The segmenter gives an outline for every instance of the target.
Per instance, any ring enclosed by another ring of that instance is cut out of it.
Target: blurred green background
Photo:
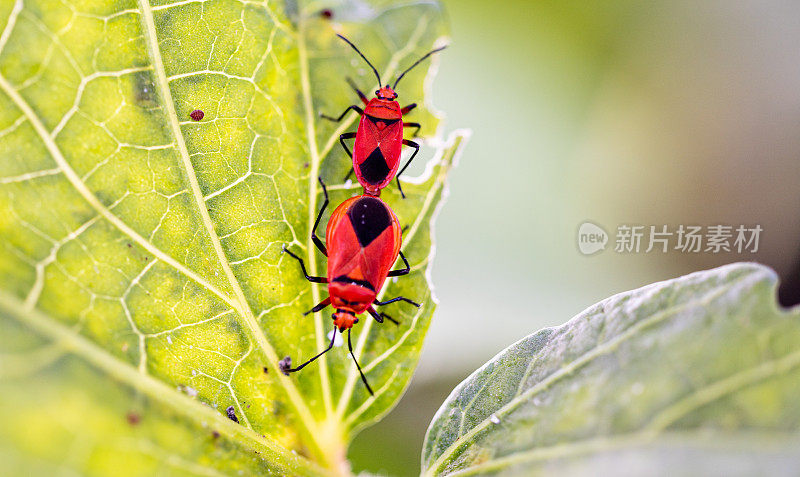
[[[355,470],[392,475],[417,475],[424,431],[441,402],[456,384],[507,345],[541,328],[561,324],[585,308],[610,295],[656,281],[735,261],[757,261],[773,267],[781,277],[784,303],[796,303],[800,286],[800,213],[800,47],[800,4],[792,2],[647,2],[509,1],[445,0],[452,27],[451,47],[442,54],[433,90],[434,104],[448,114],[445,131],[468,126],[474,133],[450,179],[450,196],[437,221],[433,279],[439,302],[415,379],[396,409],[379,424],[360,433],[349,451]],[[741,225],[762,227],[758,253],[615,253],[615,230],[622,225]],[[606,250],[590,257],[580,254],[575,241],[579,225],[588,220],[604,227],[611,237]]]

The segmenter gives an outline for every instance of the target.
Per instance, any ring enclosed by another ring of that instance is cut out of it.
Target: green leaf
[[[800,310],[782,311],[775,305],[776,279],[773,271],[756,264],[735,264],[659,283],[611,297],[590,308],[562,326],[540,331],[510,346],[460,384],[437,412],[426,434],[422,460],[425,475],[472,474],[534,475],[549,473],[591,475],[619,474],[698,475],[795,475],[800,469]]]
[[[344,2],[273,3],[236,0],[64,0],[14,0],[0,3],[0,211],[0,313],[2,317],[0,418],[14,424],[0,429],[0,452],[22,472],[70,468],[81,473],[101,473],[125,454],[132,465],[119,470],[141,475],[154,465],[166,465],[177,473],[243,473],[313,474],[346,471],[345,449],[352,432],[386,414],[408,384],[435,305],[425,276],[431,254],[430,225],[462,135],[423,144],[430,165],[421,179],[405,182],[406,201],[393,188],[383,195],[406,226],[403,249],[414,267],[411,275],[389,283],[382,295],[403,294],[425,303],[420,310],[393,304],[386,311],[402,322],[398,327],[363,320],[354,331],[357,353],[377,394],[369,398],[345,349],[338,348],[302,372],[288,377],[279,372],[278,361],[289,354],[297,363],[317,353],[331,328],[330,315],[302,316],[326,291],[303,280],[296,263],[280,252],[284,245],[305,256],[312,273],[323,273],[325,264],[310,242],[310,229],[321,201],[318,174],[331,185],[333,206],[360,190],[340,182],[350,165],[336,141],[340,132],[355,128],[352,115],[338,125],[320,121],[318,113],[336,114],[358,99],[344,80],[349,75],[369,93],[375,82],[353,51],[334,36],[340,31],[359,44],[388,79],[446,35],[438,3]],[[428,67],[414,70],[399,87],[402,100],[422,102]],[[437,129],[438,116],[424,105],[413,113],[429,136]],[[196,108],[205,112],[201,122],[189,118]],[[324,7],[334,10],[330,20],[318,13]],[[240,424],[226,418],[230,407]]]
[[[138,475],[171,474],[224,475],[233,473],[290,475],[322,475],[324,470],[223,416],[218,412],[155,378],[141,373],[127,362],[110,356],[106,350],[37,310],[26,310],[19,301],[3,293],[0,298],[3,319],[0,323],[0,347],[3,351],[0,374],[0,418],[4,424],[0,439],[0,455],[8,475],[53,475],[70,467],[87,474],[106,475]]]

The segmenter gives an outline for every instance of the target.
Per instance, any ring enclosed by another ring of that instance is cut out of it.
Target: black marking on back
[[[370,115],[366,115],[369,120],[374,123],[378,123],[382,122],[387,126],[392,125],[400,121],[401,120],[400,118],[394,119],[387,119],[375,117]]]
[[[364,280],[360,280],[354,279],[345,275],[343,275],[333,279],[334,282],[354,284],[364,287],[372,291],[376,291],[374,287],[370,282]]]
[[[349,209],[347,213],[361,247],[366,247],[388,227],[390,226],[392,222],[389,211],[380,199],[369,197],[360,197]]]
[[[385,159],[379,147],[376,147],[370,154],[365,161],[360,164],[360,169],[362,177],[370,184],[378,184],[385,180],[391,171],[387,164]]]

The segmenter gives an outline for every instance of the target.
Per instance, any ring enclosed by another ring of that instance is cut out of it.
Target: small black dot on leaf
[[[212,432],[212,438],[216,440],[217,439],[220,437],[220,433],[218,431],[214,430]]]
[[[204,113],[202,110],[196,109],[197,110],[193,110],[190,114],[190,118],[195,121],[201,121],[204,117]]]
[[[264,366],[263,368],[263,372],[264,374],[268,374],[269,370],[268,367]]]
[[[320,11],[320,16],[324,18],[329,20],[333,18],[333,11],[330,9],[324,9]]]

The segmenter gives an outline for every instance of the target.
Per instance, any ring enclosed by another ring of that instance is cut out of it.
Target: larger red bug
[[[353,110],[361,116],[357,132],[349,132],[340,135],[340,142],[347,154],[352,158],[353,168],[347,175],[346,180],[354,170],[357,178],[366,194],[378,196],[381,189],[387,186],[393,177],[398,177],[397,182],[401,195],[405,198],[399,180],[399,175],[403,173],[418,153],[420,147],[418,143],[403,138],[403,128],[408,127],[416,128],[415,134],[420,131],[421,125],[415,122],[403,122],[402,117],[418,105],[413,103],[401,108],[396,100],[398,96],[395,90],[400,80],[412,69],[433,54],[447,47],[443,46],[432,50],[423,56],[398,76],[392,88],[387,84],[375,91],[376,97],[369,100],[350,79],[348,81],[366,107],[362,110],[358,105],[349,105],[338,118],[320,114],[323,119],[340,122],[349,111]],[[378,80],[378,86],[383,84],[377,70],[358,48],[344,36],[336,35],[352,47],[370,67]],[[402,144],[414,148],[413,154],[398,173]],[[344,140],[355,138],[352,154]]]
[[[335,328],[329,345],[326,349],[302,364],[285,372],[297,372],[333,348],[337,329],[342,333],[347,330],[348,347],[369,393],[373,393],[353,353],[350,331],[358,321],[357,315],[366,312],[381,324],[385,318],[397,324],[398,322],[384,313],[378,313],[372,305],[385,305],[399,301],[403,301],[419,307],[418,303],[400,296],[382,302],[376,299],[387,277],[401,276],[410,273],[409,263],[401,251],[401,228],[393,211],[378,197],[367,195],[355,196],[345,201],[334,210],[328,222],[326,233],[327,248],[316,235],[316,230],[329,201],[325,185],[320,178],[325,198],[312,230],[312,241],[323,254],[328,257],[327,277],[308,276],[302,259],[284,247],[285,252],[297,260],[306,279],[315,283],[327,283],[329,296],[304,314],[319,312],[330,305],[336,310],[332,316]],[[405,268],[390,271],[398,256],[402,259]]]

